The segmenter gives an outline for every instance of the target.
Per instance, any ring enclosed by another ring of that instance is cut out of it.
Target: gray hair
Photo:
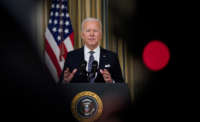
[[[102,24],[100,20],[96,18],[89,17],[85,19],[82,21],[81,28],[82,26],[81,30],[83,33],[83,30],[85,22],[90,21],[95,21],[99,23],[100,25],[100,30],[102,33]]]

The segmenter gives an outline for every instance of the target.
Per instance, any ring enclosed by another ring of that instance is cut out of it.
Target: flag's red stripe
[[[72,44],[74,48],[74,32],[72,32],[69,36]]]
[[[54,65],[57,71],[58,77],[60,77],[61,73],[62,72],[56,57],[48,42],[45,38],[45,45],[46,47],[45,48]]]
[[[64,58],[65,60],[68,53],[67,49],[64,44],[64,49],[65,53]]]
[[[64,43],[60,43],[59,47],[61,51],[62,45],[64,49],[64,58],[65,60],[68,52],[68,51]]]

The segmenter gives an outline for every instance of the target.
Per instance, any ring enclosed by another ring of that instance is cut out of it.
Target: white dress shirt
[[[88,52],[93,51],[94,51],[93,57],[94,55],[94,61],[95,59],[98,63],[98,67],[99,66],[100,54],[100,47],[99,46],[93,50],[89,49],[85,44],[84,49],[84,58],[87,63],[86,70],[87,72],[88,70],[88,68],[89,58],[91,54]]]
[[[98,67],[99,67],[100,55],[100,47],[99,46],[93,50],[89,49],[85,44],[84,46],[84,58],[87,63],[86,70],[87,72],[88,70],[88,68],[89,58],[91,54],[88,52],[93,51],[94,51],[93,57],[94,55],[94,61],[95,59],[98,63]],[[97,72],[95,75],[95,79],[97,76]],[[115,83],[114,79],[112,82]]]

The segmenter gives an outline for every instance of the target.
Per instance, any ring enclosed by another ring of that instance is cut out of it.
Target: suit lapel
[[[104,49],[100,48],[100,57],[99,68],[102,69],[104,68],[105,62],[106,57],[107,57],[105,53]]]
[[[100,48],[100,56],[99,65],[99,69],[97,73],[97,78],[96,76],[95,82],[97,79],[98,83],[99,81],[102,82],[104,81],[102,76],[100,72],[100,69],[103,69],[104,67],[106,56],[104,49]]]
[[[80,61],[83,61],[84,59],[84,48],[83,46],[80,50]]]
[[[77,60],[74,62],[78,62],[77,63],[74,68],[79,68],[79,66],[84,60],[84,48],[82,48],[84,47],[80,48],[79,52],[78,52],[75,60]],[[76,74],[79,74],[79,70],[78,73]]]

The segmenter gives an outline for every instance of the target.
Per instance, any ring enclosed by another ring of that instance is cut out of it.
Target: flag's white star
[[[58,31],[57,30],[55,26],[52,30],[54,32]]]
[[[64,13],[61,13],[61,17],[65,16],[64,15]]]
[[[60,8],[59,4],[57,4],[56,7],[57,9]]]
[[[53,23],[52,22],[51,18],[49,21],[49,24]]]
[[[66,35],[69,31],[68,29],[65,29],[65,30]]]
[[[66,17],[69,17],[69,14],[67,12]]]
[[[63,25],[63,21],[61,19],[60,24],[61,25]]]
[[[51,7],[54,8],[55,6],[53,3]]]
[[[65,24],[67,27],[69,25],[69,21],[66,21]]]
[[[64,30],[62,28],[59,28],[58,32],[60,33]]]
[[[54,20],[54,24],[57,24],[59,22],[56,20]]]
[[[63,9],[66,7],[63,5],[60,7]]]
[[[56,18],[58,16],[58,12],[56,12],[55,14]]]
[[[53,12],[52,13],[51,11],[50,16],[53,16]]]
[[[60,42],[61,38],[59,35],[57,38]]]

